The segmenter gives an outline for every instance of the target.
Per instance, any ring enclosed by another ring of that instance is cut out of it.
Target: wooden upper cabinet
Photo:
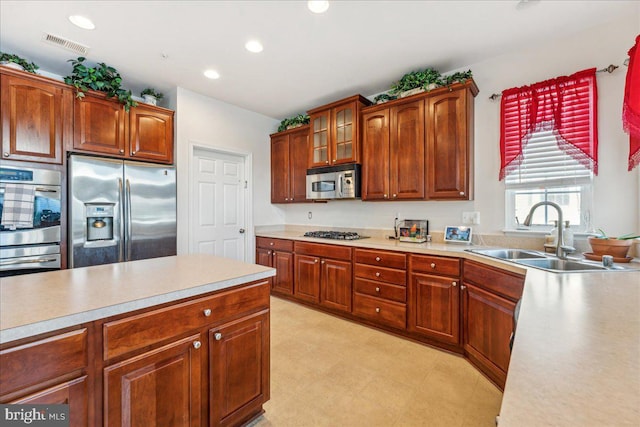
[[[2,68],[1,81],[1,109],[3,159],[61,164],[63,147],[67,140],[71,139],[71,128],[73,105],[73,94],[68,86],[42,77]]]
[[[392,107],[373,110],[364,113],[362,118],[363,126],[363,165],[362,196],[363,200],[386,200],[423,199],[425,195],[425,150],[424,127],[424,100],[410,102],[397,104]]]
[[[123,156],[127,154],[125,151],[127,144],[125,139],[127,134],[128,128],[125,111],[122,105],[102,95],[87,94],[81,98],[75,98],[74,119],[74,132],[73,149],[117,156]]]
[[[76,98],[74,113],[74,132],[73,149],[88,152],[161,163],[173,163],[173,121],[174,111],[141,103],[136,107],[132,107],[128,113],[119,102],[100,93],[90,92],[82,98]]]
[[[452,199],[471,200],[473,196],[473,95],[467,86],[426,99],[427,145],[427,177],[428,199]]]
[[[271,203],[284,203],[303,202],[307,201],[306,196],[306,180],[307,162],[308,140],[309,128],[306,126],[271,135]]]
[[[360,163],[360,151],[359,118],[361,108],[372,103],[360,95],[356,95],[309,111],[310,119],[308,162],[309,167],[318,167],[349,163]]]
[[[129,115],[129,153],[131,157],[147,160],[168,163],[173,163],[173,122],[174,112],[169,110],[144,104],[139,104],[138,107],[131,108]]]

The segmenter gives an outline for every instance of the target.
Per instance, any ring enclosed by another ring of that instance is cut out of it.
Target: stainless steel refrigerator
[[[69,199],[69,262],[70,268],[174,255],[176,254],[176,175],[174,167],[155,164],[126,161],[73,154],[68,161]]]

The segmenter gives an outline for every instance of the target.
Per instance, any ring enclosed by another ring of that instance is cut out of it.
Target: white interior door
[[[245,233],[246,204],[245,158],[240,155],[236,155],[199,148],[194,148],[193,155],[191,180],[190,241],[190,253],[206,253],[241,260],[246,260],[245,250],[247,233]]]

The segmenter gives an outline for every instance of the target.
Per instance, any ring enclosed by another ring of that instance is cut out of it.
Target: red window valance
[[[526,86],[503,90],[501,102],[501,137],[500,141],[501,161],[500,180],[518,167],[523,159],[523,148],[533,133],[540,130],[553,130],[559,148],[597,175],[597,154],[598,148],[596,68],[578,72],[569,76],[563,76]]]
[[[629,61],[626,79],[625,92],[623,108],[623,126],[625,130],[630,136],[630,147],[628,169],[630,171],[640,163],[640,58],[637,57],[640,43],[640,35],[636,37],[635,45],[628,51]]]

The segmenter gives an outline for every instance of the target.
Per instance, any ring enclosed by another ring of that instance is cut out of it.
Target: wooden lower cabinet
[[[352,296],[352,265],[350,261],[344,261],[328,259],[321,260],[321,279],[320,283],[321,295],[320,301],[321,305],[338,310],[347,312],[351,312]]]
[[[413,273],[411,277],[409,296],[409,301],[408,329],[440,341],[457,345],[460,341],[460,301],[458,279],[446,277]]]
[[[268,310],[209,330],[209,353],[210,391],[209,402],[211,426],[233,426],[247,421],[260,412],[263,402],[269,399],[269,321]]]
[[[288,240],[264,238],[258,237],[256,240],[256,263],[262,265],[276,269],[276,276],[269,279],[271,284],[271,290],[278,294],[292,295],[294,291],[294,273],[293,242]]]
[[[320,269],[319,258],[313,256],[301,255],[295,254],[294,281],[294,294],[296,298],[313,303],[319,304],[320,300]]]
[[[207,351],[202,346],[200,334],[195,334],[126,360],[104,369],[104,425],[109,427],[130,426],[177,426],[191,427],[201,426],[203,354]]]

